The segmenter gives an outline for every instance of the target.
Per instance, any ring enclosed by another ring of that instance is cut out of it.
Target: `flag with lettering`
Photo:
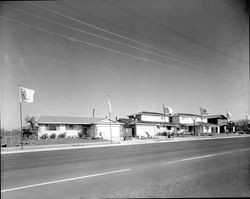
[[[22,87],[19,87],[20,97],[20,102],[23,103],[23,102],[28,103],[33,103],[34,101],[34,95],[35,91],[34,90]]]

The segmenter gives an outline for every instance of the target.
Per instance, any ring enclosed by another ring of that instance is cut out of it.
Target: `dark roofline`
[[[141,112],[140,112],[126,116],[128,117],[136,115],[143,115],[141,114],[150,115],[158,115],[165,116],[163,115],[168,116],[170,115],[167,114],[155,112],[143,111]]]
[[[166,122],[156,122],[142,121],[137,121],[134,123],[139,124],[151,124],[158,125],[159,123],[159,125],[174,126],[179,126],[179,124],[177,124]]]
[[[201,117],[202,116],[197,114],[183,113],[176,113],[172,116],[178,116],[182,115],[193,116]],[[203,117],[204,117],[204,116],[203,115]]]
[[[224,119],[228,119],[227,118],[225,115],[221,114],[217,114],[215,115],[208,115],[204,117],[211,119],[210,118]]]
[[[97,122],[104,119],[106,118],[99,118],[85,117],[81,117],[63,116],[53,116],[43,115],[39,117],[38,124],[91,124],[95,122]],[[45,121],[40,121],[41,119],[41,118]],[[53,121],[50,121],[51,120]],[[55,120],[57,121],[54,121]],[[67,121],[68,120],[70,121]]]

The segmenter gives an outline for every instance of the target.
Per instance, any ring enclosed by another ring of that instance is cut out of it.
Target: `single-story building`
[[[77,137],[79,133],[83,133],[86,137],[96,138],[111,139],[111,135],[112,135],[112,139],[120,139],[120,137],[122,133],[122,127],[121,123],[112,120],[108,118],[102,118],[80,117],[76,117],[54,116],[41,116],[37,122],[39,126],[38,133],[38,137],[40,137],[44,134],[47,134],[49,136],[52,134],[56,134],[57,137],[59,134],[66,133],[67,138],[68,137]]]

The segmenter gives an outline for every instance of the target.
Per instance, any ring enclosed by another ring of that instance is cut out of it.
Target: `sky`
[[[143,111],[163,112],[162,104],[171,107],[174,112],[199,114],[199,106],[207,108],[210,114],[226,114],[227,109],[232,115],[232,120],[243,119],[249,111],[249,18],[249,14],[243,1],[227,0],[139,0],[135,1],[129,0],[77,0],[73,1],[36,1],[32,2],[22,1],[16,2],[8,1],[0,3],[0,57],[1,127],[7,129],[20,128],[20,109],[18,85],[35,90],[34,103],[22,103],[22,114],[24,119],[27,115],[38,117],[42,115],[92,117],[92,110],[95,109],[95,117],[107,117],[109,112],[108,99],[112,106],[112,119],[123,118],[135,113]]]

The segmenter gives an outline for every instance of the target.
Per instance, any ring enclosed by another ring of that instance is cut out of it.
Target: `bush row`
[[[50,139],[61,138],[66,138],[67,136],[66,132],[62,133],[61,133],[57,135],[54,133],[49,136],[49,135],[45,133],[46,134],[42,134],[39,138],[41,139],[45,139],[52,138]],[[78,136],[79,138],[79,135]]]

